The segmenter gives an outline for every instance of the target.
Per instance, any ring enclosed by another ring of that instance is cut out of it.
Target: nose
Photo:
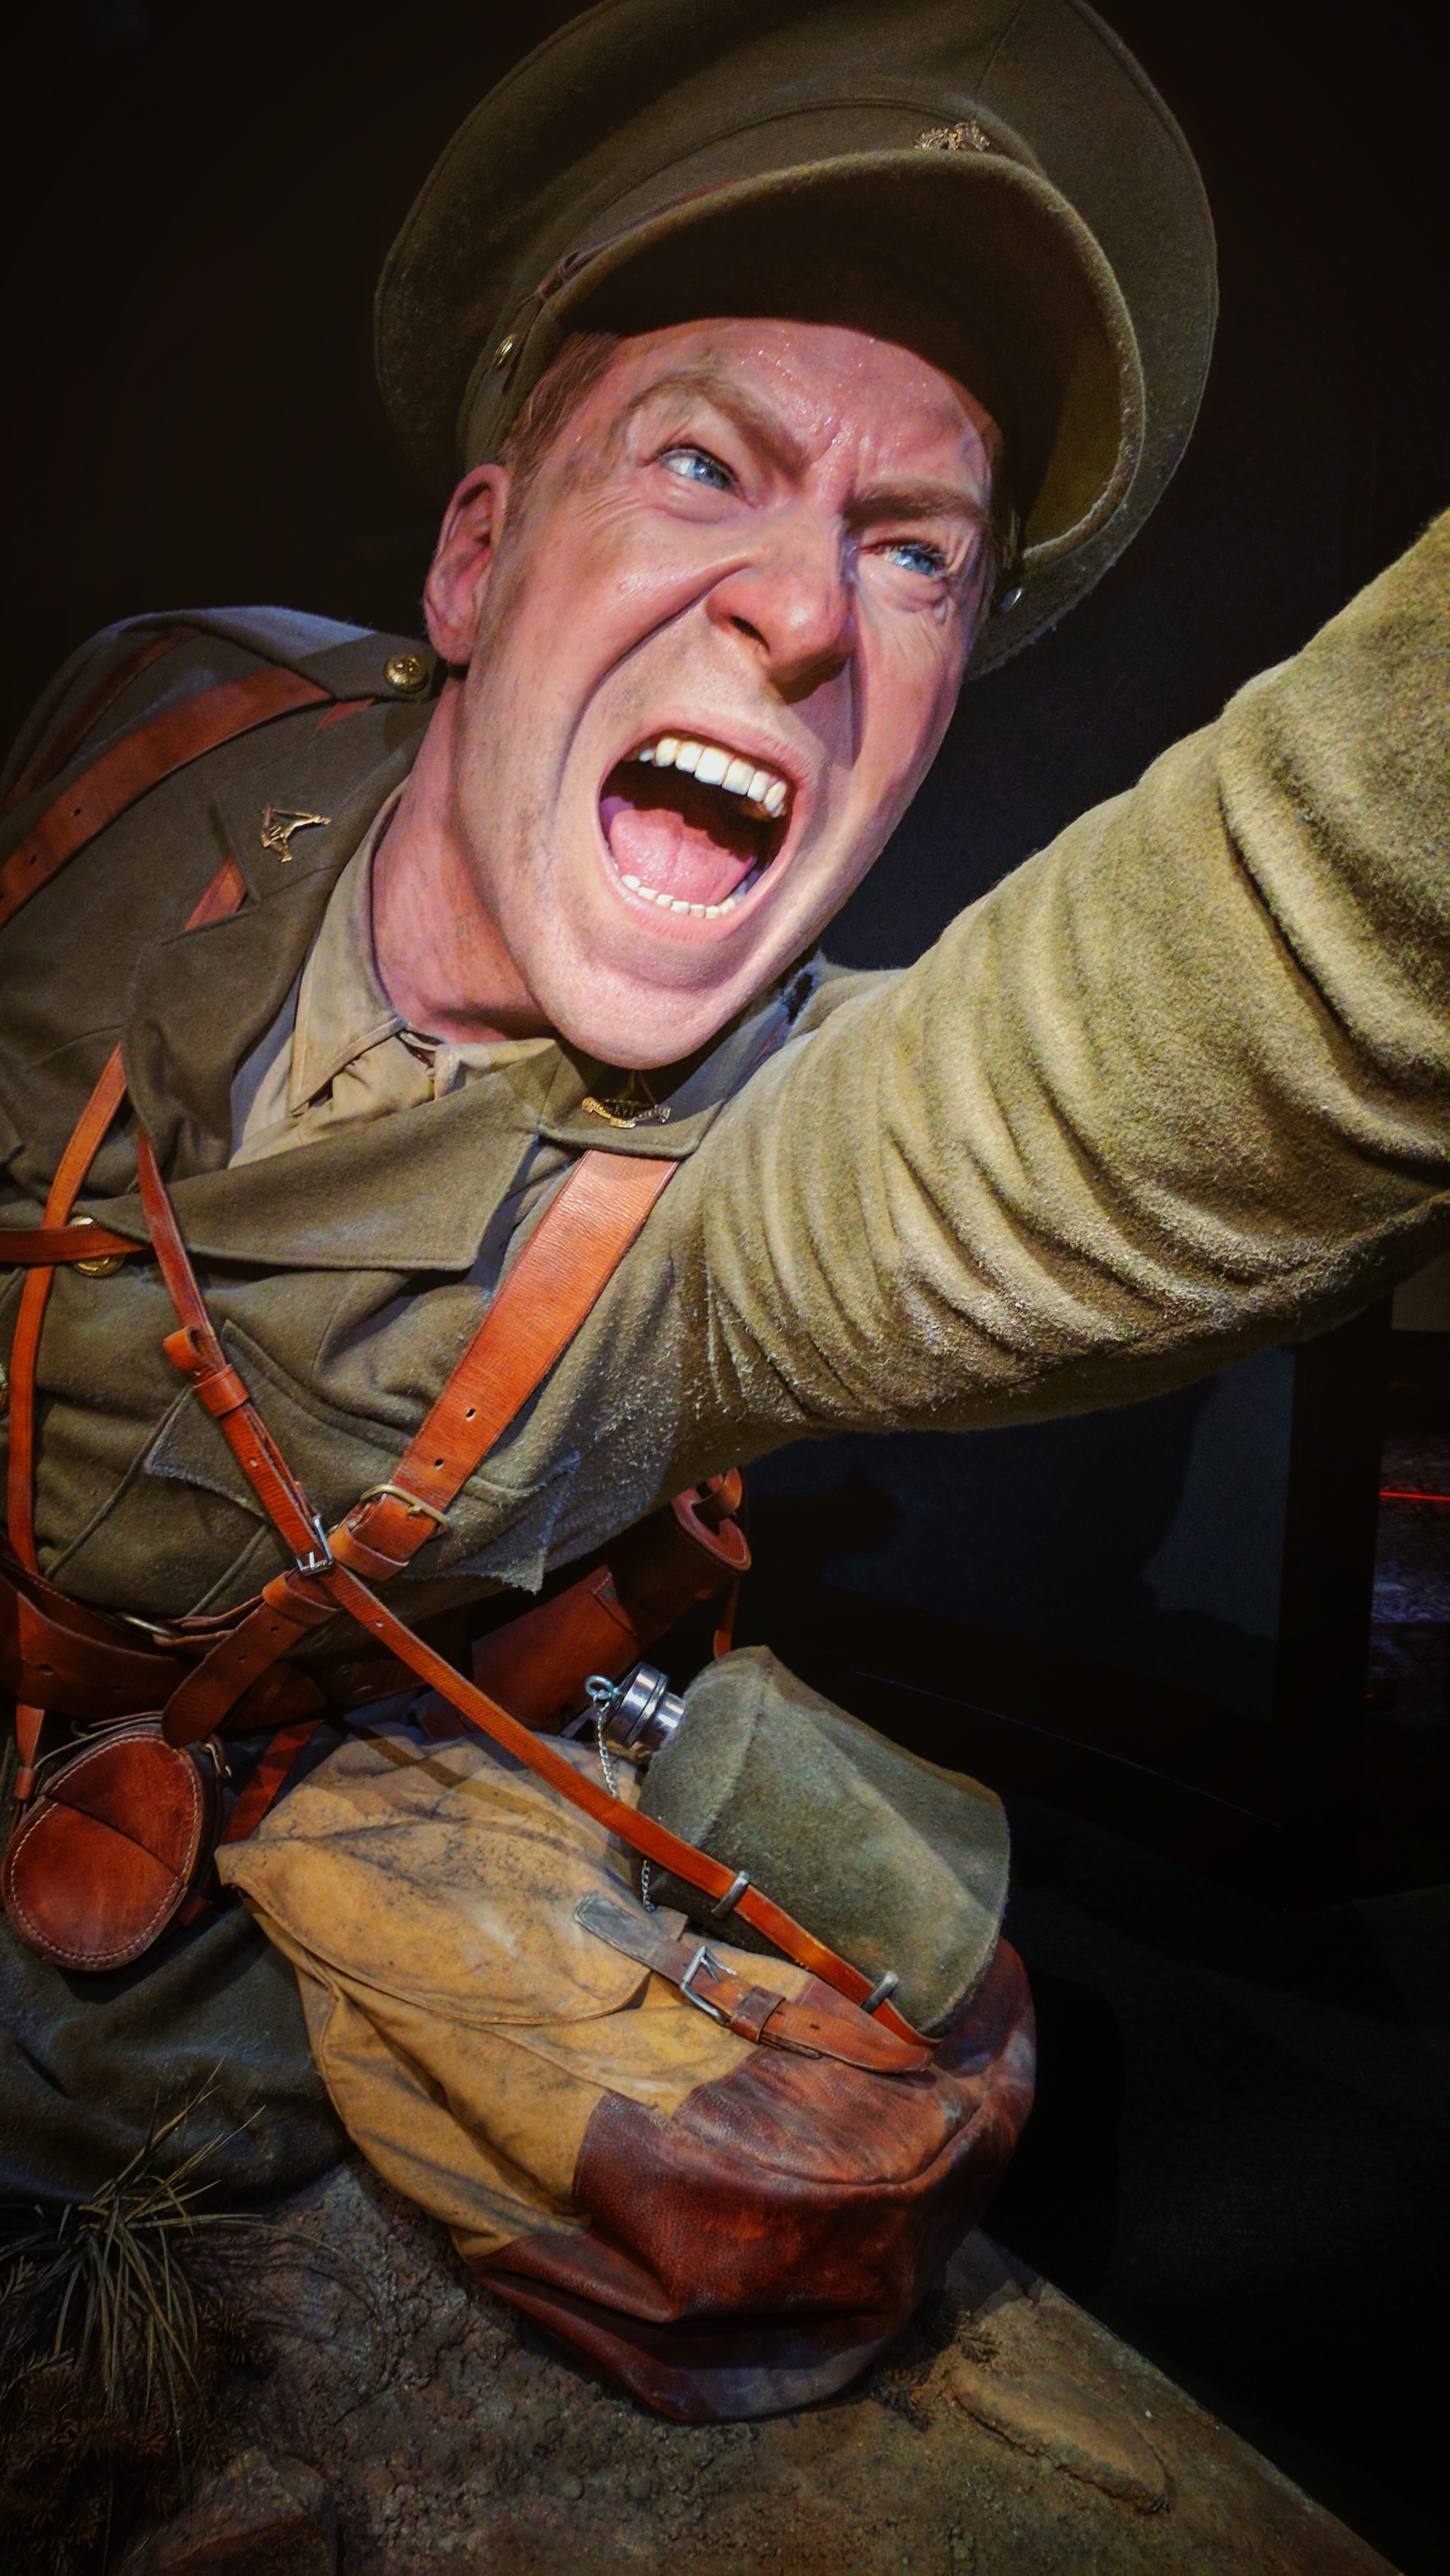
[[[724,577],[710,594],[706,611],[715,626],[740,634],[758,656],[767,676],[783,696],[800,698],[838,674],[851,658],[855,641],[855,605],[842,563],[838,528],[807,524],[798,513],[786,513],[762,536],[759,554]]]

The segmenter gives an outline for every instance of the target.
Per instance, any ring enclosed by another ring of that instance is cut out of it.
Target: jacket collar
[[[320,734],[308,718],[249,741],[210,798],[212,824],[247,878],[249,900],[227,920],[165,940],[144,960],[134,992],[124,1057],[133,1100],[166,1172],[186,1238],[197,1254],[275,1267],[455,1271],[471,1267],[493,1214],[535,1146],[679,1159],[689,1156],[759,1063],[784,1041],[819,980],[814,965],[791,975],[692,1060],[647,1077],[652,1106],[628,1126],[628,1077],[556,1045],[528,1052],[448,1096],[253,1163],[228,1168],[234,1071],[273,1023],[303,965],[338,877],[414,759],[428,711],[392,708],[350,718]],[[86,1206],[120,1232],[146,1237],[138,1200],[132,1196]],[[326,817],[297,829],[282,851],[263,842],[267,807]]]
[[[611,1128],[586,1106],[601,1071],[554,1048],[502,1064],[495,1074],[437,1099],[253,1163],[170,1177],[171,1192],[185,1240],[197,1255],[276,1268],[331,1271],[461,1272],[471,1268],[496,1214],[540,1149],[568,1152],[589,1148],[682,1161],[694,1151],[760,1062],[784,1040],[815,982],[809,969],[785,991],[771,993],[668,1091],[660,1078],[661,1104],[671,1116],[629,1129]],[[85,1201],[86,1213],[139,1241],[147,1238],[139,1200],[132,1193],[116,1201]]]
[[[267,728],[199,768],[192,792],[197,808],[190,826],[233,856],[247,885],[248,901],[227,919],[161,941],[142,958],[133,992],[123,1051],[132,1098],[166,1171],[183,1178],[225,1166],[231,1143],[231,1083],[237,1067],[271,1026],[310,948],[333,887],[384,800],[409,773],[426,725],[428,710],[386,706],[319,728],[310,715]],[[264,839],[269,814],[325,817],[300,827],[284,842]]]

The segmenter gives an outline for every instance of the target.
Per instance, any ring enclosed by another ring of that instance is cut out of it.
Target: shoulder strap
[[[460,1489],[574,1337],[678,1166],[674,1161],[620,1156],[594,1149],[582,1155],[505,1279],[476,1334],[398,1465],[394,1479],[363,1497],[329,1540],[335,1557],[376,1582],[399,1571],[441,1524]]]
[[[37,1572],[34,1524],[35,1381],[41,1331],[57,1262],[126,1254],[135,1247],[101,1229],[67,1225],[76,1194],[126,1091],[121,1047],[113,1049],[63,1153],[49,1191],[39,1235],[45,1247],[38,1262],[31,1242],[23,1237],[20,1252],[9,1252],[14,1236],[0,1237],[0,1259],[16,1258],[28,1265],[13,1336],[10,1365],[7,1524],[11,1548],[26,1572]],[[186,928],[197,927],[237,910],[245,894],[245,881],[229,856],[189,917]],[[15,1794],[23,1801],[31,1793],[44,1713],[40,1707],[22,1700],[15,1705],[15,1723],[19,1760]],[[80,1237],[80,1250],[70,1248],[73,1237]]]
[[[524,1402],[541,1385],[592,1307],[678,1166],[672,1162],[589,1151],[575,1166],[502,1285],[478,1330],[388,1484],[365,1496],[326,1539],[214,1335],[148,1141],[140,1147],[141,1193],[153,1243],[182,1324],[163,1346],[223,1428],[236,1456],[294,1556],[310,1573],[319,1561],[358,1564],[377,1581],[395,1575],[445,1520],[447,1507]],[[165,1709],[165,1731],[173,1743],[198,1741],[218,1729],[245,1688],[314,1621],[306,1616],[286,1632],[280,1605],[265,1592],[259,1605],[184,1678]]]
[[[47,1199],[40,1228],[32,1234],[0,1236],[0,1260],[23,1262],[30,1270],[22,1291],[12,1344],[7,1509],[10,1546],[27,1570],[36,1571],[34,1528],[34,1421],[35,1377],[40,1335],[57,1263],[126,1255],[137,1247],[105,1230],[69,1226],[68,1219],[89,1167],[123,1099],[126,1087],[120,1046],[112,1052],[61,1157]],[[197,928],[237,911],[245,895],[245,880],[229,856],[186,921],[186,929]]]
[[[271,666],[168,708],[120,740],[56,798],[0,867],[0,928],[83,847],[145,793],[180,768],[259,725],[304,706],[331,704],[331,692],[285,668]]]
[[[473,1731],[500,1745],[633,1849],[713,1899],[720,1916],[735,1911],[769,1942],[914,2047],[921,2037],[887,2000],[894,1978],[874,1984],[738,1874],[583,1776],[553,1741],[530,1730],[442,1658],[391,1611],[336,1552],[346,1521],[318,1555],[309,1543],[320,1525],[284,1464],[289,1492],[280,1510],[272,1467],[278,1456],[210,1327],[185,1246],[145,1135],[139,1148],[142,1197],[158,1258],[183,1321],[164,1346],[220,1420],[254,1489],[300,1562],[266,1585],[259,1606],[179,1684],[164,1712],[164,1733],[174,1744],[200,1740],[219,1725],[244,1688],[306,1632],[343,1612],[454,1707]],[[422,1496],[426,1479],[450,1502],[499,1430],[554,1365],[678,1166],[593,1152],[583,1156],[531,1239],[404,1460],[412,1482],[391,1488],[402,1512],[440,1520],[443,1508]]]
[[[0,868],[0,928],[85,845],[151,788],[204,754],[287,712],[312,704],[333,704],[332,692],[288,669],[270,666],[167,709],[124,737],[60,794]],[[57,1264],[120,1257],[134,1248],[124,1239],[96,1229],[87,1242],[66,1222],[91,1162],[125,1094],[119,1046],[107,1062],[57,1168],[39,1228],[0,1235],[0,1263],[28,1267],[12,1345],[7,1518],[11,1547],[27,1570],[36,1567],[33,1523],[35,1374],[40,1332]],[[119,693],[145,668],[188,637],[181,628],[147,640],[90,696],[59,740],[16,784],[22,794],[66,759]],[[229,855],[184,926],[190,930],[238,910],[247,892],[240,870]]]
[[[58,733],[44,740],[34,758],[23,768],[0,803],[0,818],[9,813],[67,765],[105,713],[145,669],[189,640],[194,630],[182,625],[146,634],[115,663]]]

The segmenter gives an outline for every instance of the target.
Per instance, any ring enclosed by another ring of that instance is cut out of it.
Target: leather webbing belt
[[[148,667],[194,637],[196,631],[181,624],[142,636],[108,671],[104,679],[85,698],[71,719],[45,741],[35,758],[23,768],[0,804],[0,817],[16,809],[31,794],[61,773],[102,717]]]
[[[145,726],[126,734],[54,800],[0,867],[0,927],[94,837],[151,788],[183,766],[275,717],[312,705],[333,704],[331,692],[289,669],[270,667],[169,707]]]
[[[400,1571],[443,1520],[447,1508],[503,1428],[553,1367],[679,1166],[674,1163],[588,1151],[576,1165],[501,1287],[468,1349],[385,1487],[363,1498],[330,1534],[265,1426],[215,1334],[145,1131],[137,1139],[140,1191],[154,1250],[180,1321],[163,1347],[215,1419],[296,1564],[266,1585],[256,1608],[213,1646],[165,1704],[162,1732],[178,1746],[200,1741],[218,1728],[243,1692],[307,1633],[344,1613],[455,1709],[470,1729],[502,1747],[633,1849],[718,1903],[734,1895],[733,1909],[768,1941],[856,2005],[875,1993],[872,1983],[752,1885],[737,1893],[737,1873],[609,1793],[467,1679],[392,1612],[351,1567],[364,1562],[378,1581]],[[877,2024],[915,2047],[921,2038],[887,2000],[875,2006]]]
[[[213,1329],[145,1129],[137,1136],[138,1184],[152,1244],[179,1320],[163,1347],[215,1420],[295,1562],[176,1686],[163,1709],[163,1734],[180,1747],[211,1736],[248,1690],[309,1631],[344,1614],[455,1709],[471,1730],[504,1749],[643,1856],[732,1911],[854,2006],[877,1996],[872,1982],[731,1869],[609,1793],[455,1669],[381,1602],[369,1585],[399,1573],[440,1526],[466,1480],[562,1354],[678,1168],[675,1162],[587,1151],[576,1164],[499,1290],[472,1341],[387,1483],[364,1496],[330,1534],[269,1433]],[[189,702],[122,741],[58,800],[0,874],[0,922],[95,832],[177,765],[260,721],[328,695],[289,672],[267,671]],[[35,1577],[33,1510],[35,1368],[45,1307],[57,1264],[137,1250],[126,1238],[67,1222],[90,1164],[125,1094],[120,1048],[109,1059],[59,1163],[39,1228],[12,1255],[29,1266],[12,1352],[10,1540],[23,1569]],[[311,1728],[309,1724],[280,1737],[232,1817],[228,1839],[257,1822]],[[233,912],[246,890],[230,857],[186,925],[195,928]],[[22,1773],[32,1772],[43,1710],[21,1705],[16,1714]],[[873,2001],[875,2026],[918,2049],[921,2037],[887,1999]]]
[[[536,1735],[452,1667],[390,1611],[351,1568],[351,1551],[392,1572],[425,1542],[442,1509],[433,1496],[453,1498],[506,1421],[544,1377],[590,1308],[678,1166],[590,1151],[576,1166],[501,1288],[468,1351],[401,1462],[390,1492],[363,1500],[326,1541],[306,1494],[285,1466],[212,1332],[170,1203],[145,1134],[140,1140],[141,1193],[158,1259],[182,1321],[163,1346],[225,1428],[239,1462],[298,1562],[267,1584],[257,1609],[181,1683],[164,1712],[163,1729],[173,1742],[194,1741],[217,1727],[237,1693],[308,1630],[344,1612],[456,1709],[471,1729],[502,1747],[639,1853],[719,1903],[738,1889],[737,1874],[579,1773],[556,1743]],[[775,1946],[858,2006],[877,1991],[871,1979],[839,1957],[755,1887],[735,1895],[734,1911]],[[888,2000],[876,2006],[877,2022],[914,2046],[924,2043]],[[376,1547],[375,1515],[383,1521],[388,1550]]]

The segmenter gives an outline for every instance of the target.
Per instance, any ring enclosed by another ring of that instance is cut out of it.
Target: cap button
[[[430,676],[428,666],[420,656],[410,653],[391,656],[385,666],[384,678],[388,686],[394,693],[405,696],[416,696],[427,688]]]

